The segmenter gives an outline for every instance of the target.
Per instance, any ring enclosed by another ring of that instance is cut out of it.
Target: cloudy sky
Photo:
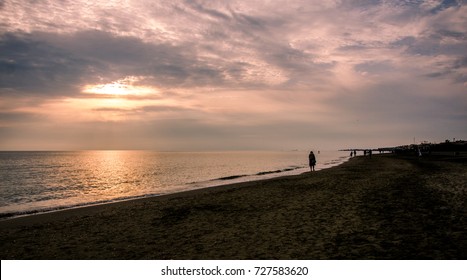
[[[132,0],[118,1],[0,0],[0,150],[142,149],[163,150],[244,150],[335,149],[351,147],[385,147],[423,141],[438,142],[453,138],[467,140],[467,0],[405,0],[253,1],[174,1]]]

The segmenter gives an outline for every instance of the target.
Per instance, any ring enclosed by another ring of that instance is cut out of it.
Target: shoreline
[[[422,160],[401,158],[390,155],[374,155],[373,158],[357,157],[335,167],[302,174],[219,186],[160,196],[39,214],[0,221],[0,253],[2,259],[466,259],[467,247],[464,236],[467,232],[465,202],[466,197],[467,165],[465,161],[459,162],[431,159]]]
[[[132,201],[132,200],[147,199],[164,196],[173,195],[180,193],[210,188],[216,188],[224,186],[254,182],[292,176],[298,176],[310,171],[305,171],[301,173],[294,174],[297,170],[304,169],[308,170],[308,168],[300,167],[301,168],[279,170],[260,172],[260,174],[242,175],[235,175],[227,177],[212,179],[207,181],[188,183],[183,186],[194,185],[198,185],[194,188],[190,189],[184,189],[178,186],[174,186],[175,189],[182,189],[172,192],[162,193],[146,194],[139,196],[118,198],[116,199],[111,199],[107,201],[93,202],[67,206],[63,206],[56,208],[48,208],[17,212],[12,212],[0,213],[0,223],[3,221],[20,218],[70,210],[104,205]],[[340,162],[336,164],[332,163],[323,164],[320,170],[319,168],[317,171],[336,167],[349,161],[349,158],[345,158]],[[280,174],[282,173],[290,173],[288,174]],[[344,158],[343,156],[338,159]],[[265,178],[259,178],[263,176]]]
[[[236,182],[231,182],[223,184],[210,186],[205,186],[198,188],[179,191],[171,193],[161,194],[156,194],[119,200],[100,203],[94,203],[86,205],[66,207],[67,208],[52,210],[40,211],[32,213],[27,213],[23,215],[14,215],[10,217],[0,218],[0,227],[13,225],[14,226],[32,223],[37,223],[53,221],[57,219],[67,218],[75,216],[86,215],[106,210],[106,208],[117,207],[120,205],[130,205],[134,203],[143,203],[146,201],[153,201],[187,197],[194,195],[199,195],[225,191],[231,189],[237,189],[255,185],[259,183],[265,183],[271,180],[292,178],[297,176],[298,177],[310,172],[308,171],[303,173],[290,175],[285,175],[248,181]],[[316,172],[337,167],[347,162],[345,161],[338,165],[315,171]],[[25,220],[16,222],[15,219]]]

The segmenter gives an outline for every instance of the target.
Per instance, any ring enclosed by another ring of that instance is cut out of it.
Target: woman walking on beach
[[[315,169],[316,162],[316,158],[312,150],[309,155],[309,161],[310,171],[314,171]]]

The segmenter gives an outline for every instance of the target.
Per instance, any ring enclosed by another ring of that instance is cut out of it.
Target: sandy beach
[[[371,157],[357,157],[337,167],[300,175],[217,187],[163,196],[67,210],[0,221],[0,259],[467,259],[466,199],[467,195],[467,160],[452,158],[403,158],[390,155],[375,155]]]

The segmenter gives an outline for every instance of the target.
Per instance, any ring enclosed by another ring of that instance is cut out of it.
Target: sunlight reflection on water
[[[63,208],[150,195],[157,195],[210,186],[307,172],[307,152],[179,152],[123,151],[79,151],[77,152],[0,152],[0,214]],[[344,152],[323,152],[318,155],[318,169],[339,164],[347,158]]]

